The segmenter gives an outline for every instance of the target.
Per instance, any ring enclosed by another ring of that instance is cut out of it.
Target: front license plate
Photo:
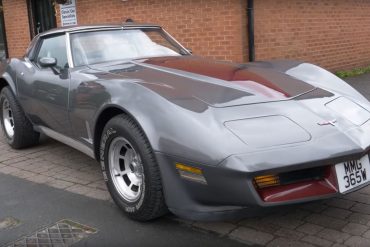
[[[369,156],[367,155],[358,160],[354,160],[337,164],[335,168],[337,176],[339,188],[339,191],[342,193],[352,189],[362,184],[367,183],[370,179],[370,167]]]

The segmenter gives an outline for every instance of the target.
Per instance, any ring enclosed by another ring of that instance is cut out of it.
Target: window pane
[[[76,66],[98,63],[117,60],[131,59],[148,57],[171,56],[179,56],[181,53],[181,48],[179,47],[159,29],[134,29],[132,30],[124,30],[102,31],[87,32],[74,34],[71,35],[71,40],[73,59]]]
[[[38,62],[40,58],[45,57],[52,57],[57,59],[57,66],[60,68],[67,68],[68,66],[68,61],[66,51],[66,46],[65,35],[61,35],[63,36],[60,36],[44,39],[41,48],[37,57]]]

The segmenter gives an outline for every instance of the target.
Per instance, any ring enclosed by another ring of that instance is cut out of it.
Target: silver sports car
[[[219,219],[251,214],[263,209],[321,199],[351,192],[367,185],[370,180],[369,148],[370,144],[370,103],[354,89],[331,73],[313,64],[293,61],[273,61],[238,64],[214,61],[195,56],[159,26],[127,23],[120,25],[84,26],[55,29],[36,36],[22,59],[11,59],[3,63],[0,69],[0,109],[1,123],[7,142],[15,149],[37,144],[40,132],[75,148],[99,161],[111,196],[130,218],[143,221],[161,216],[169,210],[179,216],[194,219]]]

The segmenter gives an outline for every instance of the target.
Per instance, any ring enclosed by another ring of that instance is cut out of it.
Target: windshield
[[[111,30],[76,33],[71,35],[71,46],[74,64],[76,66],[87,65],[117,60],[141,58],[146,57],[175,56],[179,56],[183,53],[181,47],[177,45],[177,43],[171,39],[160,29],[147,28],[149,29]]]

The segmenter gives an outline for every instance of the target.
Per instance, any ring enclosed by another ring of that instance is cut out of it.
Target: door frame
[[[37,2],[38,0],[27,0],[27,6],[29,23],[30,36],[32,40],[37,34],[35,21],[36,19],[33,6],[35,5],[34,1]],[[51,15],[53,16],[55,25],[54,27],[58,27],[57,26],[56,12],[54,7],[51,8],[53,8],[53,12]],[[56,3],[55,0],[48,0],[52,3],[51,4],[55,6]]]

